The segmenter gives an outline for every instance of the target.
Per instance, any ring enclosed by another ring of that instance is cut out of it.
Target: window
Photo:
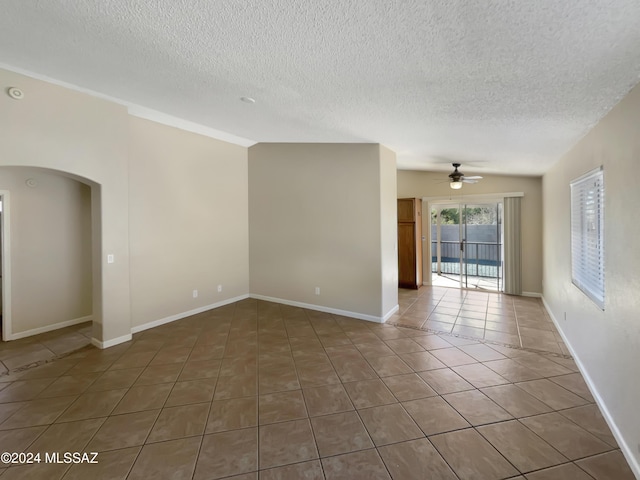
[[[604,275],[604,183],[603,168],[598,168],[571,182],[571,242],[572,282],[604,311],[604,305],[605,280]]]

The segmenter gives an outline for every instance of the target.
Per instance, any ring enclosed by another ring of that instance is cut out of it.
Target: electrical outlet
[[[320,287],[315,287],[315,295],[320,295]]]
[[[109,264],[113,264],[115,260],[115,258],[114,254],[108,254],[107,257],[107,263]]]
[[[220,285],[222,284],[218,285],[217,290],[218,292],[222,292],[222,285]]]
[[[193,293],[193,298],[197,298],[198,296],[198,290],[194,289],[192,295]]]

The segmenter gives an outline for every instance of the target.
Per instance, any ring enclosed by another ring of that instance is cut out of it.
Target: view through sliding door
[[[431,212],[432,285],[453,286],[463,288],[474,288],[501,291],[502,287],[502,237],[502,203],[492,203],[488,204],[433,205]]]

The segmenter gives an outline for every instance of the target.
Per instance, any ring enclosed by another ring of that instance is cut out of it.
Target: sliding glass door
[[[433,285],[457,286],[463,288],[475,288],[493,290],[502,290],[502,203],[492,203],[490,204],[433,205],[431,213],[431,232],[432,272],[438,276],[432,275]]]

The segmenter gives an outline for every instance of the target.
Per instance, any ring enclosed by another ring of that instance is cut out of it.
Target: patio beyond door
[[[502,290],[502,261],[503,257],[502,204],[498,202],[485,204],[432,204],[431,215],[431,234],[432,284],[437,285],[484,289],[498,291]]]

